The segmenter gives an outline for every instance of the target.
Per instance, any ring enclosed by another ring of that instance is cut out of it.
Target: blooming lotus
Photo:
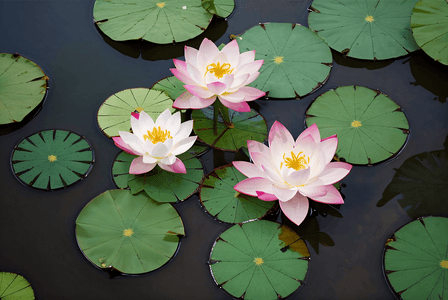
[[[243,112],[249,112],[250,108],[247,102],[255,100],[265,95],[265,93],[255,88],[246,86],[254,81],[261,74],[258,72],[264,61],[260,60],[254,61],[255,57],[255,51],[249,51],[240,54],[238,45],[236,39],[228,44],[220,51],[216,45],[211,41],[206,38],[201,43],[199,50],[186,46],[185,49],[185,61],[174,59],[175,68],[170,69],[173,74],[180,80],[186,84],[184,86],[187,91],[180,95],[174,102],[173,107],[180,109],[201,109],[213,104],[217,97],[224,106],[236,111]]]
[[[268,201],[279,200],[280,206],[284,214],[292,221],[298,225],[303,221],[307,214],[309,206],[308,197],[318,202],[333,204],[342,204],[343,200],[339,192],[333,185],[347,175],[351,169],[352,165],[342,162],[331,162],[337,148],[337,139],[336,135],[321,140],[319,130],[315,124],[303,131],[295,141],[289,131],[280,123],[276,121],[269,132],[269,147],[256,141],[248,141],[248,149],[253,163],[238,161],[233,162],[235,167],[248,178],[240,182],[234,187],[238,192],[257,197],[262,200]]]
[[[186,173],[186,169],[183,163],[176,155],[182,154],[192,147],[197,137],[198,136],[189,137],[193,127],[193,120],[182,123],[179,111],[172,115],[168,108],[165,111],[160,114],[155,122],[148,114],[143,111],[139,114],[133,113],[130,120],[133,133],[121,131],[119,131],[119,137],[113,137],[115,145],[126,152],[133,155],[139,155],[132,161],[129,172],[131,174],[142,174],[150,171],[157,165],[167,171],[177,173]]]

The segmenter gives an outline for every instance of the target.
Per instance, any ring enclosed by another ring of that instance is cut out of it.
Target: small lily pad
[[[335,155],[340,159],[353,164],[372,164],[377,163],[397,154],[406,142],[409,131],[409,125],[406,117],[399,106],[388,97],[380,92],[365,87],[353,86],[343,86],[325,93],[316,98],[306,113],[306,123],[309,127],[315,122],[323,138],[336,134],[338,138],[338,147]]]
[[[440,217],[426,217],[411,222],[399,229],[387,242],[384,258],[384,267],[388,281],[400,299],[407,300],[434,299],[448,299],[446,291],[448,288],[448,218]]]
[[[405,55],[419,48],[413,37],[410,25],[410,20],[413,7],[418,0],[397,1],[379,0],[363,0],[359,1],[341,0],[313,0],[308,18],[309,27],[325,40],[331,48],[350,57],[371,60],[380,60],[393,58]]]
[[[169,96],[173,101],[177,99],[182,93],[186,91],[187,90],[183,87],[184,85],[185,84],[174,76],[170,76],[163,79],[157,82],[153,85],[152,89],[155,90],[163,92]]]
[[[144,193],[134,195],[128,190],[109,190],[96,197],[83,208],[76,220],[76,236],[78,244],[82,252],[92,263],[100,268],[112,268],[126,274],[139,274],[151,271],[159,268],[170,260],[176,253],[179,243],[179,237],[185,234],[181,218],[171,204],[165,203],[159,203],[151,199]]]
[[[175,110],[172,107],[173,102],[165,93],[145,88],[134,88],[121,91],[109,97],[100,107],[97,118],[99,126],[103,133],[108,137],[119,136],[118,131],[130,131],[131,126],[130,121],[131,113],[136,111],[139,112],[144,111],[155,120],[156,120],[160,113],[169,108],[171,113]]]
[[[248,30],[241,35],[236,37],[241,52],[255,50],[256,54],[255,59],[265,61],[259,71],[261,75],[250,85],[267,93],[269,97],[280,98],[300,98],[312,92],[321,86],[328,79],[332,66],[332,55],[329,47],[318,35],[309,29],[299,24],[283,23],[262,23]]]
[[[201,0],[202,4],[202,5],[208,12],[219,16],[220,17],[225,18],[229,16],[233,11],[235,6],[234,0]]]
[[[211,173],[207,175],[202,184],[199,195],[202,203],[209,213],[220,221],[231,223],[241,223],[250,220],[259,219],[266,215],[275,205],[277,201],[262,201],[257,198],[242,194],[234,190],[234,186],[239,182],[247,178],[231,165],[217,168]]]
[[[35,299],[34,293],[32,287],[26,279],[20,275],[12,273],[4,272],[0,272],[0,299],[9,300],[31,300]]]
[[[96,0],[94,5],[93,12],[94,18],[100,30],[112,39],[118,41],[142,39],[153,43],[164,44],[189,40],[201,34],[208,27],[213,15],[206,11],[202,6],[200,0],[135,0],[131,1],[113,0]]]
[[[420,0],[413,8],[411,20],[411,26],[415,40],[420,47],[431,57],[435,60],[447,65],[448,65],[448,2],[444,0]]]
[[[42,102],[46,94],[48,83],[48,78],[40,68],[33,62],[17,54],[0,53],[0,124],[7,124],[21,121]]]
[[[303,284],[308,268],[309,253],[304,240],[291,238],[291,230],[285,226],[271,221],[261,220],[235,225],[222,233],[213,246],[210,259],[210,269],[216,283],[233,297],[239,298],[244,296],[244,300],[273,300],[288,296]]]
[[[173,202],[182,201],[186,199],[196,192],[204,176],[202,164],[196,156],[204,152],[207,147],[199,146],[194,146],[189,150],[177,157],[182,160],[188,173],[184,174],[174,173],[162,170],[158,167],[147,173],[139,175],[129,174],[129,169],[132,161],[136,156],[123,152],[120,153],[115,160],[112,169],[112,174],[115,184],[120,188],[130,188],[133,194],[137,194],[143,190],[153,199],[159,202]]]
[[[14,150],[12,154],[11,160],[13,172],[20,181],[26,185],[34,188],[46,190],[52,190],[67,187],[85,178],[93,167],[94,159],[93,149],[89,143],[84,137],[72,132],[61,130],[46,130],[34,134],[21,140]]]
[[[267,125],[262,115],[252,109],[250,112],[237,112],[229,109],[230,120],[234,126],[228,127],[230,126],[225,125],[221,115],[219,115],[217,127],[217,135],[214,134],[213,123],[213,106],[208,107],[200,110],[193,110],[192,114],[192,118],[194,121],[194,131],[203,142],[213,147],[221,150],[237,152],[240,147],[247,147],[247,140],[253,140],[263,142],[267,136]]]

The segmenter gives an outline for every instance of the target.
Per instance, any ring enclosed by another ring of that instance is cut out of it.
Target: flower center
[[[373,22],[374,20],[373,16],[367,15],[365,19],[365,21],[369,22]]]
[[[144,140],[148,139],[154,144],[156,144],[160,142],[165,142],[169,137],[171,140],[172,136],[170,135],[170,131],[166,130],[165,131],[161,130],[160,126],[157,127],[159,128],[153,128],[152,132],[151,133],[148,129],[147,134],[148,135],[143,135]]]
[[[263,259],[259,257],[256,258],[252,261],[255,262],[258,266],[264,263]]]
[[[53,155],[48,155],[48,161],[52,162],[57,161],[57,156]]]
[[[306,156],[303,152],[299,152],[296,156],[292,150],[291,152],[291,158],[287,157],[286,158],[286,152],[283,156],[284,161],[280,163],[280,170],[283,166],[283,163],[286,167],[294,169],[296,171],[300,170],[305,169],[307,168],[310,161],[310,158]]]
[[[132,236],[134,232],[133,231],[132,229],[126,229],[123,231],[123,235],[128,237]]]
[[[221,65],[219,61],[217,64],[213,63],[208,65],[206,69],[207,70],[204,76],[209,72],[212,74],[214,74],[216,78],[220,79],[221,78],[225,75],[227,74],[231,74],[233,70],[233,67],[231,70],[231,66],[229,63],[225,63]]]
[[[135,112],[136,110],[139,114],[140,113],[144,110],[142,107],[139,107],[135,108]]]
[[[357,128],[357,127],[361,127],[362,125],[360,121],[354,120],[351,124],[351,126]]]
[[[443,268],[448,268],[448,261],[447,260],[443,260],[440,262],[440,266]]]

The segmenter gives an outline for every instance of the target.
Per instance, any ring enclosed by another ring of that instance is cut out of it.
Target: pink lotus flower
[[[179,111],[172,115],[168,108],[165,111],[160,114],[155,123],[151,117],[143,111],[139,114],[133,113],[130,120],[133,133],[121,131],[119,131],[120,137],[112,137],[116,146],[130,154],[139,156],[132,161],[129,172],[131,174],[142,174],[150,171],[157,165],[167,171],[177,173],[186,173],[186,169],[182,161],[175,156],[185,152],[193,146],[197,136],[189,137],[193,127],[193,120],[182,123]]]
[[[236,39],[228,44],[220,51],[216,45],[211,41],[205,38],[201,44],[199,50],[186,46],[185,49],[185,61],[174,59],[175,68],[170,69],[173,74],[180,80],[186,84],[184,86],[187,91],[180,95],[174,102],[173,107],[180,109],[201,109],[213,104],[217,97],[224,106],[237,111],[242,112],[246,112],[250,111],[250,106],[245,102],[255,100],[265,95],[265,93],[255,88],[246,86],[254,81],[261,74],[258,72],[264,61],[260,60],[254,61],[255,57],[255,51],[250,51],[240,54],[238,45]]]
[[[339,192],[333,185],[347,175],[352,168],[350,164],[342,162],[331,162],[337,148],[337,139],[336,135],[321,140],[319,130],[315,124],[303,131],[295,142],[289,131],[280,123],[276,120],[271,129],[269,135],[269,147],[255,141],[248,141],[248,149],[253,163],[238,161],[233,162],[235,167],[248,178],[240,182],[234,187],[238,192],[257,197],[262,200],[268,201],[279,200],[280,206],[284,214],[292,221],[298,225],[303,221],[307,214],[309,206],[308,197],[318,202],[333,204],[342,204],[343,200]]]

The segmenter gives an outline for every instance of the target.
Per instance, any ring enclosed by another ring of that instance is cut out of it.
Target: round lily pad
[[[237,112],[229,109],[230,120],[233,125],[229,127],[230,126],[225,125],[221,115],[219,115],[217,127],[217,134],[215,135],[213,127],[213,119],[214,115],[213,106],[208,107],[200,110],[193,110],[192,115],[194,122],[193,128],[196,135],[205,143],[213,147],[221,150],[237,152],[240,147],[247,147],[247,140],[253,140],[263,142],[267,136],[267,125],[262,115],[252,109],[250,112]]]
[[[130,131],[131,127],[130,122],[131,113],[136,111],[139,112],[144,111],[155,120],[160,114],[169,107],[171,112],[175,110],[172,108],[173,102],[165,93],[145,88],[134,88],[121,91],[109,97],[100,107],[97,118],[99,126],[103,133],[108,137],[119,136],[118,131]]]
[[[168,203],[159,203],[151,199],[144,192],[134,196],[129,190],[109,190],[96,197],[83,208],[76,220],[76,236],[78,244],[82,252],[92,263],[101,268],[113,268],[125,274],[138,274],[148,272],[159,268],[170,260],[176,253],[179,243],[179,237],[184,235],[184,227],[178,212]]]
[[[36,133],[21,140],[18,145],[14,148],[11,158],[12,168],[14,173],[19,180],[26,185],[37,189],[50,190],[64,188],[73,184],[85,178],[93,167],[94,159],[94,155],[92,147],[88,141],[83,137],[73,132],[61,130],[47,130]]]
[[[420,0],[413,8],[411,20],[411,26],[415,40],[420,47],[431,57],[435,60],[447,65],[448,65],[448,2],[444,0]]]
[[[163,170],[158,167],[147,173],[139,175],[129,174],[129,170],[132,160],[137,157],[122,151],[115,160],[112,169],[112,174],[115,184],[120,188],[130,188],[133,194],[137,194],[143,190],[153,199],[159,202],[173,202],[182,201],[186,199],[196,192],[204,176],[202,164],[196,156],[204,152],[207,147],[199,146],[194,146],[189,150],[177,157],[185,164],[187,172],[186,174],[168,172]]]
[[[410,19],[413,7],[418,0],[399,1],[371,0],[352,1],[348,0],[313,0],[308,18],[309,27],[325,40],[331,48],[350,57],[371,60],[380,60],[393,58],[405,55],[419,48],[413,37],[410,25]]]
[[[201,0],[202,4],[202,5],[208,12],[219,16],[220,17],[225,18],[229,16],[233,11],[235,6],[234,0]]]
[[[35,299],[34,293],[32,288],[29,282],[25,278],[20,275],[12,273],[4,272],[0,272],[0,299],[9,300],[31,300]]]
[[[172,100],[176,100],[182,93],[186,91],[187,90],[183,87],[184,85],[185,84],[174,76],[170,76],[163,79],[157,82],[153,85],[152,89],[155,90],[163,92],[171,98]]]
[[[448,219],[443,217],[426,217],[411,222],[399,229],[387,242],[384,258],[384,267],[388,280],[394,291],[398,294],[400,299],[407,300],[434,299],[447,299],[446,291],[448,288]]]
[[[262,23],[248,30],[241,35],[236,37],[241,52],[255,50],[256,54],[255,59],[265,61],[259,71],[261,75],[250,85],[267,93],[269,97],[280,98],[300,98],[312,92],[321,86],[328,79],[332,66],[332,54],[327,44],[315,33],[309,29],[299,24],[283,23]]]
[[[308,268],[309,253],[305,243],[300,237],[294,238],[294,232],[286,226],[270,221],[261,220],[235,225],[222,233],[213,246],[210,259],[210,268],[215,281],[218,285],[231,295],[237,298],[244,297],[245,300],[273,300],[288,296],[296,290],[304,281]]]
[[[113,0],[96,0],[94,5],[93,12],[94,18],[100,30],[112,39],[118,41],[142,39],[155,43],[162,44],[185,41],[193,38],[201,34],[208,27],[213,15],[206,11],[202,6],[200,0],[135,0],[131,1]]]
[[[231,165],[216,168],[214,171],[207,175],[202,184],[199,195],[202,203],[209,213],[214,217],[221,221],[231,223],[241,223],[250,220],[259,219],[266,215],[275,205],[277,201],[262,201],[257,198],[242,194],[234,190],[234,186],[239,182],[247,178]]]
[[[401,108],[388,97],[380,92],[365,87],[353,86],[343,86],[325,93],[316,98],[306,113],[306,123],[309,127],[315,122],[323,138],[337,134],[338,140],[338,147],[335,155],[340,159],[353,164],[372,164],[377,163],[397,154],[406,142],[409,131],[408,121]]]
[[[21,121],[41,103],[45,97],[48,84],[48,78],[40,68],[33,62],[17,54],[0,53],[0,124],[7,124]]]

